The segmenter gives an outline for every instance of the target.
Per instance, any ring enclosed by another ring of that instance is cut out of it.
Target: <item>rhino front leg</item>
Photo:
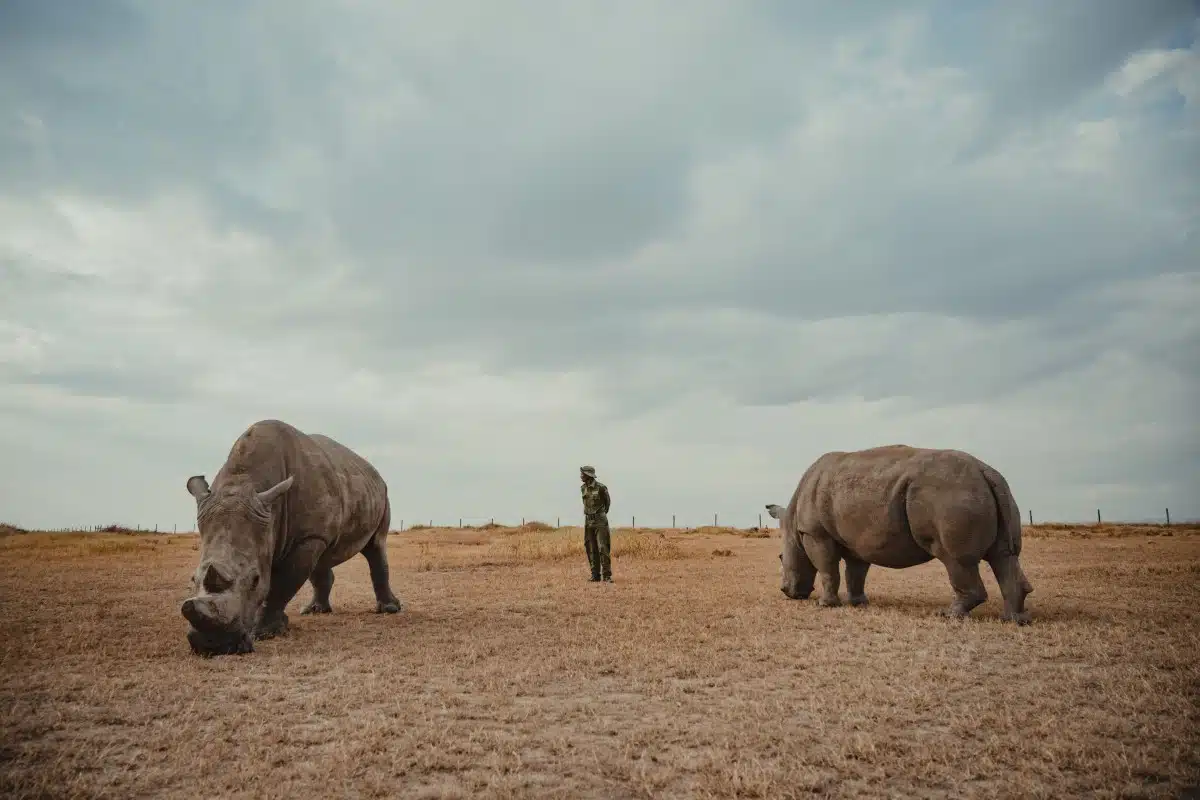
[[[390,583],[389,568],[386,550],[386,540],[387,532],[385,524],[382,531],[375,534],[361,552],[367,560],[373,587],[377,602],[377,613],[396,613],[402,610],[402,603],[391,590]]]
[[[839,597],[840,581],[840,565],[841,555],[835,542],[822,534],[805,534],[802,539],[804,549],[816,568],[821,578],[822,590],[818,600],[818,605],[826,607],[834,607],[842,605]]]
[[[331,567],[316,566],[309,579],[313,589],[312,600],[301,610],[301,614],[332,613],[332,609],[330,601],[330,595],[334,581],[334,574]]]
[[[975,608],[987,599],[987,592],[980,575],[978,562],[962,562],[948,557],[942,560],[956,597],[949,607],[940,611],[940,615],[956,619],[964,618]]]
[[[848,593],[848,599],[851,606],[860,606],[867,605],[868,601],[865,592],[865,583],[870,564],[848,555],[844,557],[846,568],[846,581]]]
[[[283,610],[311,575],[327,545],[320,539],[311,538],[301,541],[286,558],[272,570],[272,581],[254,635],[256,639],[266,639],[286,633],[289,619]]]

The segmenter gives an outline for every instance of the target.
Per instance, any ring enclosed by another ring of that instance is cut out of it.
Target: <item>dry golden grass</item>
[[[336,569],[332,616],[300,617],[308,586],[291,605],[291,635],[259,644],[253,655],[206,660],[190,655],[179,610],[197,554],[195,536],[19,534],[0,536],[0,791],[4,797],[838,797],[1053,798],[1076,797],[1173,797],[1200,780],[1200,619],[1200,531],[1194,526],[1132,534],[1090,526],[1044,527],[1029,531],[1023,561],[1036,590],[1030,601],[1035,623],[1020,629],[999,622],[1000,594],[985,571],[990,597],[970,621],[955,623],[932,616],[950,597],[940,565],[871,572],[871,607],[827,609],[785,599],[777,587],[777,539],[699,531],[614,531],[614,585],[588,584],[580,531],[427,529],[392,535],[393,585],[407,606],[401,615],[375,615],[366,564],[359,558]]]

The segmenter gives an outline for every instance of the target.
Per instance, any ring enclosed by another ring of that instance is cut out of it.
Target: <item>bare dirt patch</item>
[[[400,615],[376,615],[365,561],[357,559],[336,569],[332,616],[300,617],[309,587],[289,606],[293,631],[245,656],[202,660],[189,653],[179,610],[196,557],[194,536],[8,533],[0,536],[0,791],[4,797],[819,797],[1172,797],[1199,780],[1200,537],[1195,526],[1129,533],[1090,525],[1027,531],[1024,566],[1037,591],[1029,599],[1035,622],[1023,629],[999,623],[1000,593],[985,569],[990,599],[965,623],[932,616],[949,598],[948,582],[937,563],[902,571],[871,569],[868,608],[825,609],[784,598],[778,587],[777,540],[731,531],[614,531],[614,585],[589,584],[580,530],[557,531],[530,529],[423,530],[392,535],[393,586],[407,606]]]

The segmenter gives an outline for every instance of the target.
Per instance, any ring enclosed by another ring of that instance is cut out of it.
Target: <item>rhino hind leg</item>
[[[334,581],[334,574],[332,568],[318,566],[313,572],[309,579],[313,589],[312,600],[301,610],[302,614],[332,613],[332,608],[330,602],[330,595]]]
[[[940,615],[959,620],[969,615],[972,610],[984,602],[988,595],[979,571],[979,562],[963,562],[946,557],[943,562],[955,595],[954,599],[948,608],[939,611]]]
[[[851,606],[864,606],[869,603],[865,591],[865,583],[870,564],[847,555],[844,560],[846,565],[845,576],[848,594],[848,601]]]
[[[989,563],[999,586],[1004,602],[1003,620],[1014,622],[1018,625],[1027,625],[1031,620],[1031,615],[1024,608],[1025,598],[1033,591],[1033,587],[1026,578],[1017,557],[1005,554],[992,559]]]
[[[377,603],[377,613],[398,613],[404,607],[391,589],[388,560],[386,550],[387,520],[379,532],[375,534],[361,552],[368,562],[371,580]]]

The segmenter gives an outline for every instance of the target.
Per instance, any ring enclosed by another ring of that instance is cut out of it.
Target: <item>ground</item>
[[[0,795],[7,797],[900,797],[991,798],[1174,797],[1200,782],[1200,529],[1080,527],[1027,530],[1023,565],[1034,586],[1032,626],[1000,623],[1001,600],[992,575],[984,571],[990,598],[965,622],[946,621],[933,613],[949,602],[949,584],[937,563],[902,571],[873,568],[868,581],[869,607],[826,609],[785,598],[778,588],[778,540],[765,532],[697,531],[615,533],[614,585],[590,584],[579,531],[417,530],[391,536],[393,586],[407,606],[400,615],[376,614],[364,559],[337,568],[331,616],[299,616],[308,585],[290,606],[291,635],[259,644],[251,655],[202,659],[189,653],[179,609],[198,555],[194,535],[0,534]]]

